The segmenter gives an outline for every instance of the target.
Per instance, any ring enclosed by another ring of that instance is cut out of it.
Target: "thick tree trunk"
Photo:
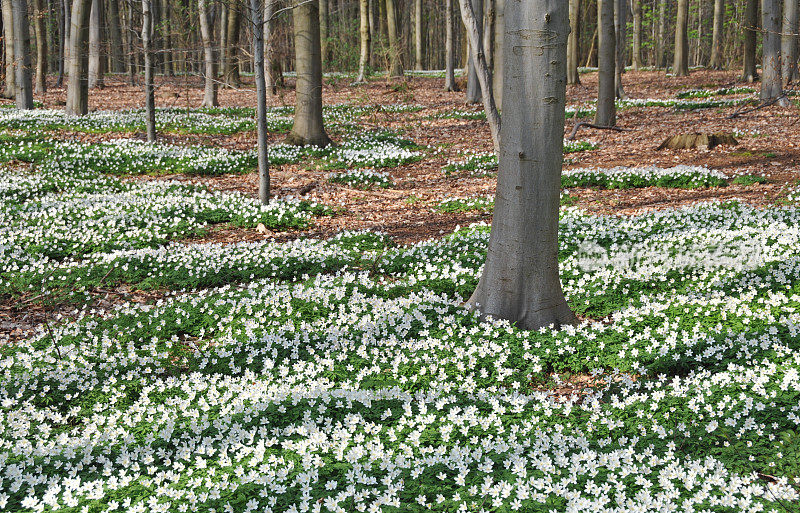
[[[483,0],[469,0],[472,13],[473,11],[478,33],[478,37],[475,41],[471,36],[469,37],[470,51],[470,55],[468,61],[468,70],[466,96],[467,103],[473,104],[482,102],[482,92],[475,61],[472,56],[475,52],[484,54],[483,43],[483,15]],[[462,19],[464,16],[464,5],[461,1],[462,9]],[[467,31],[469,35],[469,27]]]
[[[157,137],[155,122],[155,104],[153,74],[154,76],[154,65],[151,44],[152,46],[153,27],[152,0],[142,0],[142,35],[141,35],[143,51],[145,79],[145,117],[147,136],[148,142],[155,142]]]
[[[102,0],[92,0],[91,8],[89,32],[89,88],[104,88],[104,82],[105,60],[103,54],[103,39],[102,29],[104,24],[103,19],[103,4]]]
[[[504,99],[516,108],[505,111],[502,132],[495,208],[485,267],[477,288],[467,304],[483,316],[509,320],[521,329],[535,330],[545,326],[574,324],[578,321],[565,301],[558,271],[558,219],[563,140],[566,76],[566,49],[569,30],[567,1],[562,0],[520,0],[507,3],[504,59],[506,70],[504,85]]]
[[[492,136],[495,152],[499,152],[500,146],[500,135],[501,125],[500,116],[494,98],[491,77],[482,48],[481,36],[477,22],[475,13],[469,0],[460,0],[462,20],[467,32],[470,43],[470,59],[474,64],[479,83],[484,108]]]
[[[88,111],[88,50],[89,20],[92,0],[73,0],[71,16],[69,53],[68,80],[66,106],[66,115],[85,115]]]
[[[230,2],[228,10],[225,49],[226,54],[224,71],[225,83],[229,86],[234,87],[238,87],[241,82],[239,71],[239,66],[238,47],[240,35],[240,2]]]
[[[254,70],[256,91],[257,146],[259,181],[259,199],[262,204],[267,204],[270,196],[270,183],[268,158],[266,90],[263,30],[262,23],[263,21],[260,0],[250,0],[250,13],[253,42]]]
[[[208,0],[198,0],[200,30],[204,54],[204,95],[202,106],[207,107],[216,107],[218,104],[217,91],[217,80],[216,61],[214,53],[213,28],[209,17]]]
[[[715,0],[712,37],[712,43],[710,67],[715,70],[719,70],[723,68],[723,58],[722,54],[723,48],[724,24],[725,0]]]
[[[387,24],[387,34],[389,42],[389,77],[394,78],[403,77],[402,52],[397,31],[397,20],[395,0],[385,0]]]
[[[642,65],[642,6],[641,4],[642,0],[632,0],[633,28],[633,34],[632,49],[633,53],[632,58],[632,66],[635,71],[639,71]]]
[[[368,0],[359,0],[360,20],[360,54],[358,75],[356,79],[356,83],[361,83],[366,82],[366,73],[369,60],[371,39],[369,23],[369,5]]]
[[[756,67],[757,32],[759,27],[758,18],[758,4],[759,0],[746,0],[744,19],[743,69],[741,80],[752,83],[758,78]]]
[[[615,43],[615,92],[616,98],[623,99],[628,98],[623,87],[622,76],[625,72],[627,40],[626,36],[627,20],[627,0],[616,0],[614,17],[615,33],[616,40]]]
[[[579,62],[580,45],[579,47],[581,21],[580,18],[580,0],[569,0],[569,18],[571,29],[568,40],[567,57],[567,84],[580,84],[580,79],[578,70]]]
[[[33,91],[30,46],[30,39],[27,9],[27,0],[13,0],[13,23],[15,58],[15,76],[16,84],[15,101],[17,109],[33,109]]]
[[[614,126],[616,122],[615,87],[616,38],[614,23],[615,0],[598,0],[598,97],[596,111],[595,124],[602,126]]]
[[[445,12],[446,34],[446,53],[445,62],[446,60],[445,84],[444,89],[451,92],[459,90],[455,80],[454,71],[455,66],[454,43],[454,27],[453,4],[453,0],[446,0]]]
[[[36,42],[37,55],[36,64],[35,83],[34,88],[36,93],[39,94],[46,92],[46,78],[48,66],[48,48],[45,27],[45,18],[46,14],[43,0],[34,0],[33,4],[34,8],[33,23]]]
[[[688,0],[677,0],[677,11],[675,35],[675,47],[673,65],[673,75],[677,77],[689,75],[688,56]]]
[[[13,11],[12,0],[2,0],[2,10],[3,32],[5,63],[5,88],[3,94],[3,98],[14,98],[16,93],[15,58],[13,20]]]
[[[126,71],[125,60],[123,53],[124,49],[120,18],[119,0],[108,0],[108,15],[107,19],[108,33],[111,49],[111,70],[115,73],[123,73]]]
[[[422,17],[423,11],[422,4],[422,0],[415,0],[414,7],[414,32],[415,54],[415,70],[424,70],[423,61],[423,22]]]
[[[666,30],[666,20],[667,0],[660,0],[658,7],[658,16],[655,57],[656,63],[656,67],[662,69],[667,67],[666,45],[665,43],[667,31]]]
[[[760,96],[762,100],[768,100],[780,97],[783,93],[782,89],[781,68],[781,37],[780,32],[782,27],[781,20],[782,11],[780,0],[762,0],[762,16],[763,38],[762,44],[763,52],[761,87]],[[780,102],[785,105],[788,101]]]
[[[318,2],[304,2],[300,0],[294,0],[296,4],[293,10],[294,39],[296,58],[297,81],[296,90],[296,103],[294,125],[287,138],[287,143],[300,146],[309,145],[324,147],[331,142],[325,130],[322,115],[322,74],[318,6]]]
[[[781,43],[781,50],[782,78],[784,82],[788,84],[794,82],[798,77],[798,18],[799,14],[798,9],[798,0],[784,0],[783,21]]]

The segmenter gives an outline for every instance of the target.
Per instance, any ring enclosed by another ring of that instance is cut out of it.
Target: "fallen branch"
[[[788,99],[786,90],[784,93],[777,97],[769,100],[749,109],[740,109],[729,115],[726,119],[734,119],[742,115],[750,113],[761,109],[775,104],[784,99]]]
[[[586,122],[578,122],[574,127],[570,134],[566,139],[566,140],[570,141],[574,140],[578,132],[581,127],[586,127],[595,129],[606,130],[611,130],[619,132],[628,130],[617,126],[607,126],[597,125],[592,123]]]

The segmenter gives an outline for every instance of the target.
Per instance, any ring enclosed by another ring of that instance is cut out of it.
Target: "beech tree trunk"
[[[627,40],[626,36],[627,22],[627,0],[617,0],[615,6],[614,20],[616,41],[615,42],[615,94],[616,98],[623,99],[628,98],[623,87],[622,76],[625,72]]]
[[[468,61],[468,68],[466,98],[467,103],[473,104],[482,102],[482,92],[475,61],[472,55],[476,53],[484,54],[483,43],[483,0],[469,0],[471,9],[476,25],[478,33],[477,41],[469,36],[470,54]],[[465,10],[463,0],[460,5],[463,19]],[[469,27],[467,31],[469,35]]]
[[[59,0],[59,6],[61,15],[61,19],[59,21],[59,48],[58,71],[56,86],[59,88],[63,86],[63,80],[66,69],[66,63],[68,59],[68,53],[67,48],[69,44],[69,23],[70,11],[67,0]]]
[[[567,84],[580,84],[580,79],[578,70],[579,64],[579,57],[580,49],[579,45],[581,24],[580,23],[580,0],[569,0],[569,18],[571,29],[568,39],[567,58]]]
[[[199,22],[204,55],[204,94],[202,106],[207,107],[215,107],[218,105],[216,60],[214,52],[213,28],[210,22],[208,4],[209,0],[198,0],[199,16]]]
[[[781,18],[782,12],[780,0],[762,0],[762,16],[763,38],[762,43],[763,53],[761,87],[760,97],[763,101],[777,98],[783,94],[781,74],[781,37],[780,32],[782,27]],[[781,104],[786,105],[789,101],[782,101]]]
[[[445,12],[446,34],[446,54],[445,58],[446,64],[445,81],[444,90],[451,92],[458,91],[458,87],[455,80],[454,71],[455,65],[454,42],[454,27],[453,4],[453,0],[446,0]]]
[[[677,77],[689,75],[688,34],[688,0],[677,0],[677,11],[675,35],[675,48],[673,64],[673,75]]]
[[[85,115],[88,111],[88,56],[89,20],[92,0],[73,0],[71,16],[69,48],[68,83],[67,89],[66,110],[67,115]]]
[[[598,98],[596,108],[595,124],[602,126],[615,126],[616,122],[615,85],[616,54],[616,37],[614,23],[615,0],[598,0]]]
[[[13,11],[12,0],[2,0],[2,10],[3,32],[5,63],[5,88],[3,94],[3,98],[14,98],[16,93],[15,61],[13,19]]]
[[[105,64],[102,48],[103,42],[102,32],[103,22],[103,4],[102,0],[92,0],[91,7],[89,33],[89,88],[103,88],[104,84],[103,80]]]
[[[722,54],[723,48],[724,24],[725,0],[715,0],[712,37],[712,44],[710,66],[712,69],[719,70],[723,68],[723,58]]]
[[[273,32],[274,22],[272,18],[274,14],[275,0],[264,0],[264,19],[263,28],[264,50],[264,59],[265,87],[267,94],[272,95],[277,94],[277,83],[282,81],[282,77],[276,77],[274,70],[275,59],[274,56],[274,36]]]
[[[240,3],[234,1],[229,4],[228,12],[225,47],[226,56],[224,72],[226,85],[233,87],[238,87],[241,82],[239,71],[238,47],[240,35]]]
[[[322,74],[318,3],[293,0],[296,2],[293,12],[294,38],[297,76],[295,118],[292,130],[287,137],[287,143],[300,146],[310,145],[325,147],[331,142],[325,130],[322,115]]]
[[[33,91],[30,46],[30,37],[27,10],[27,0],[13,0],[13,23],[15,58],[15,76],[16,84],[15,101],[17,109],[33,109]]]
[[[414,7],[414,32],[415,54],[415,70],[424,70],[423,61],[423,22],[422,17],[423,11],[422,4],[422,0],[415,0]]]
[[[145,117],[147,136],[148,142],[155,142],[157,137],[156,131],[155,120],[154,76],[154,65],[151,46],[152,42],[153,29],[152,0],[142,0],[142,35],[141,35],[143,51],[145,79]]]
[[[491,77],[482,48],[481,36],[476,19],[476,15],[469,0],[460,0],[462,20],[467,32],[470,44],[470,59],[477,74],[484,108],[492,136],[494,149],[497,154],[500,148],[500,141],[501,119],[494,98]]]
[[[635,71],[639,71],[642,65],[642,6],[641,4],[642,0],[632,0],[633,27],[632,56],[632,66]]]
[[[758,0],[746,0],[744,19],[743,69],[741,80],[751,83],[757,80],[758,76],[756,68],[756,55],[758,23]]]
[[[798,77],[798,13],[798,0],[784,0],[783,23],[782,29],[781,44],[782,69],[781,73],[784,83],[788,84],[794,82]]]
[[[36,67],[34,90],[38,94],[46,92],[46,80],[48,65],[48,47],[45,29],[45,9],[43,0],[34,0],[33,4],[34,8],[33,23],[35,35],[37,52]]]
[[[495,9],[494,0],[484,0],[484,17],[482,35],[483,45],[483,49],[487,62],[487,66],[490,71],[494,71],[494,50],[493,45],[495,38]]]
[[[125,59],[123,53],[124,47],[120,21],[120,17],[119,0],[108,0],[108,15],[107,19],[108,33],[111,50],[111,70],[115,73],[124,73],[126,68],[125,63]]]
[[[655,57],[656,63],[655,62],[656,67],[662,69],[667,67],[666,44],[665,45],[666,31],[666,18],[667,0],[660,0],[658,7],[658,15],[657,34],[655,43],[656,45]]]
[[[322,63],[327,63],[329,56],[328,51],[329,29],[330,25],[329,20],[329,11],[328,0],[319,0],[319,18],[320,28],[321,50]]]
[[[403,77],[402,52],[397,31],[397,21],[395,0],[385,0],[387,24],[387,34],[389,42],[389,77],[394,78]]]
[[[361,83],[366,82],[366,72],[369,61],[371,38],[369,23],[369,4],[368,0],[359,0],[360,22],[360,50],[359,69],[356,83]]]
[[[533,330],[552,325],[557,327],[578,322],[564,298],[558,270],[558,218],[563,142],[566,78],[567,41],[569,32],[568,5],[564,0],[520,0],[506,3],[505,57],[504,100],[516,108],[505,111],[502,131],[495,208],[485,267],[477,288],[466,304],[484,317],[507,319],[522,329]]]
[[[262,204],[267,204],[270,196],[270,184],[268,156],[266,91],[263,29],[262,25],[263,21],[260,0],[249,0],[253,45],[254,69],[256,92],[257,147],[258,168],[259,176],[259,199]]]

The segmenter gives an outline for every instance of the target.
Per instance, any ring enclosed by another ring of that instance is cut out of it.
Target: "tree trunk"
[[[741,80],[752,83],[758,78],[756,67],[757,32],[759,27],[758,18],[758,0],[746,0],[744,19],[743,69]]]
[[[628,98],[623,87],[622,76],[625,72],[627,40],[626,36],[627,20],[627,0],[617,0],[615,4],[614,24],[615,26],[615,49],[616,53],[615,60],[615,92],[616,98],[623,99]]]
[[[423,61],[423,35],[422,31],[423,27],[422,12],[423,14],[422,0],[415,0],[414,7],[414,31],[415,53],[415,70],[424,70]]]
[[[762,0],[762,16],[763,38],[762,43],[763,53],[762,68],[761,91],[760,96],[763,101],[777,98],[783,94],[781,74],[781,37],[780,32],[782,27],[781,20],[782,11],[780,0]],[[789,104],[782,100],[781,104]]]
[[[129,82],[131,86],[136,86],[137,62],[136,54],[133,42],[134,29],[133,26],[133,0],[126,0],[126,29],[124,33],[126,49],[126,64],[129,77]]]
[[[45,28],[45,17],[46,15],[43,0],[34,0],[33,4],[34,8],[33,24],[35,35],[37,52],[35,82],[35,93],[40,94],[46,92],[46,80],[48,65],[48,49]]]
[[[642,6],[641,4],[642,0],[632,0],[633,26],[633,40],[632,44],[633,48],[632,63],[634,71],[639,71],[642,65]]]
[[[329,56],[328,52],[329,30],[330,26],[329,19],[329,11],[328,0],[319,0],[319,16],[320,28],[321,50],[321,57],[323,63],[327,64]]]
[[[173,46],[171,30],[171,9],[169,0],[161,0],[159,9],[160,15],[159,32],[161,36],[161,42],[163,71],[166,76],[174,76],[175,66],[172,50]]]
[[[479,15],[483,12],[483,0],[470,0],[471,11],[473,12],[478,32],[478,38],[475,40],[469,35],[470,54],[468,61],[468,71],[466,95],[466,101],[471,104],[480,103],[482,100],[482,92],[475,61],[472,56],[475,52],[483,54],[483,16]],[[462,19],[464,16],[464,5],[461,1],[462,9]],[[468,36],[469,34],[469,28],[467,28]]]
[[[142,0],[142,35],[141,35],[143,51],[145,79],[145,117],[148,142],[155,142],[156,138],[154,84],[153,80],[154,70],[154,65],[151,46],[152,42],[153,28],[153,20],[151,0]]]
[[[598,97],[596,111],[595,124],[602,126],[616,126],[615,82],[616,40],[614,22],[615,0],[598,0]]]
[[[486,58],[487,66],[491,72],[494,68],[494,56],[493,45],[495,38],[495,11],[494,0],[484,0],[484,16],[482,36],[483,50]]]
[[[502,111],[503,75],[503,49],[505,26],[505,18],[504,13],[506,0],[492,0],[494,14],[492,18],[492,37],[493,41],[491,41],[493,67],[491,68],[492,74],[492,93],[498,109]]]
[[[656,62],[656,67],[663,69],[667,67],[666,45],[665,42],[667,33],[666,22],[667,0],[660,0],[658,10],[658,18],[656,42],[656,54],[655,58]]]
[[[453,0],[446,0],[445,12],[446,34],[446,63],[445,84],[444,89],[449,92],[458,91],[458,87],[455,80],[454,71],[455,66],[454,43],[454,30],[453,7]]]
[[[580,84],[580,79],[578,70],[579,62],[580,45],[579,47],[581,22],[580,17],[580,0],[569,0],[569,17],[571,29],[568,39],[567,56],[567,84]]]
[[[215,107],[218,105],[217,90],[217,82],[216,61],[214,53],[213,28],[209,18],[208,0],[198,0],[199,16],[199,22],[204,54],[204,72],[205,76],[204,85],[204,96],[202,104],[203,107]]]
[[[264,0],[264,18],[263,29],[264,51],[264,59],[265,87],[267,94],[272,95],[277,94],[277,82],[282,81],[282,77],[276,77],[274,71],[274,64],[276,64],[274,56],[274,36],[273,32],[274,22],[272,18],[274,14],[275,0]]]
[[[389,77],[394,78],[403,77],[402,52],[397,32],[397,21],[395,0],[385,0],[387,23],[387,34],[389,42]]]
[[[12,0],[2,0],[2,10],[3,32],[5,63],[5,88],[3,94],[3,98],[14,98],[16,93],[15,58],[13,20],[13,9]]]
[[[267,204],[270,196],[270,181],[268,163],[267,120],[265,70],[264,47],[261,6],[259,0],[250,0],[250,15],[252,26],[253,42],[254,69],[256,93],[257,146],[259,181],[259,199],[262,204]]]
[[[366,72],[369,61],[371,38],[369,23],[369,4],[368,0],[359,0],[360,14],[360,54],[358,75],[356,81],[358,83],[366,82]]]
[[[294,39],[296,58],[297,83],[296,88],[296,103],[294,125],[287,138],[287,143],[300,146],[309,145],[324,147],[331,142],[325,130],[322,115],[322,74],[318,6],[318,2],[305,2],[301,0],[294,0],[296,3],[293,12]]]
[[[70,34],[67,97],[66,102],[66,115],[85,115],[88,111],[88,50],[89,20],[92,0],[73,0],[71,16]]]
[[[66,0],[55,0],[59,2],[59,8],[61,16],[59,21],[58,30],[59,51],[58,60],[58,74],[56,84],[57,89],[63,87],[63,80],[65,71],[67,55],[66,50],[68,43],[69,11]]]
[[[111,49],[111,70],[115,73],[125,73],[125,59],[123,53],[124,49],[122,33],[120,23],[120,17],[119,0],[108,0],[108,17],[107,19],[108,33]]]
[[[33,109],[33,86],[32,82],[29,25],[27,11],[27,0],[13,0],[13,23],[15,58],[15,76],[16,84],[15,101],[17,109]]]
[[[784,0],[783,24],[781,41],[782,73],[782,80],[787,84],[794,82],[798,77],[798,68],[797,64],[798,58],[798,0]]]
[[[89,88],[103,88],[104,84],[104,65],[102,28],[104,24],[103,21],[103,4],[102,0],[92,0],[91,7],[89,30],[89,67],[88,72]]]
[[[500,117],[493,94],[492,81],[491,77],[482,48],[481,36],[477,22],[477,17],[469,0],[460,0],[462,20],[467,32],[470,43],[470,59],[476,72],[482,94],[483,105],[492,136],[493,144],[496,154],[500,149],[500,138],[501,122]]]
[[[485,317],[507,319],[521,329],[535,330],[545,326],[574,324],[578,321],[565,301],[558,271],[558,225],[565,103],[567,40],[569,31],[568,4],[562,0],[520,0],[507,3],[504,58],[505,62],[504,99],[516,108],[506,110],[502,131],[495,209],[485,266],[477,288],[466,304]]]
[[[675,47],[673,65],[673,75],[677,77],[689,75],[688,58],[688,0],[677,0],[677,11],[675,35]]]
[[[712,43],[710,67],[715,70],[719,70],[723,69],[723,47],[724,25],[725,0],[715,0],[712,37]]]
[[[225,82],[228,86],[237,87],[241,84],[239,69],[238,47],[240,34],[240,2],[230,2],[228,9],[225,49],[226,56],[224,73],[225,77]]]

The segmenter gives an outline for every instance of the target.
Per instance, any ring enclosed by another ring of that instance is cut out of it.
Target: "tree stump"
[[[667,149],[711,149],[720,145],[738,145],[738,141],[729,133],[719,133],[713,134],[697,133],[691,134],[681,134],[672,136],[666,139],[658,148],[658,150]]]

